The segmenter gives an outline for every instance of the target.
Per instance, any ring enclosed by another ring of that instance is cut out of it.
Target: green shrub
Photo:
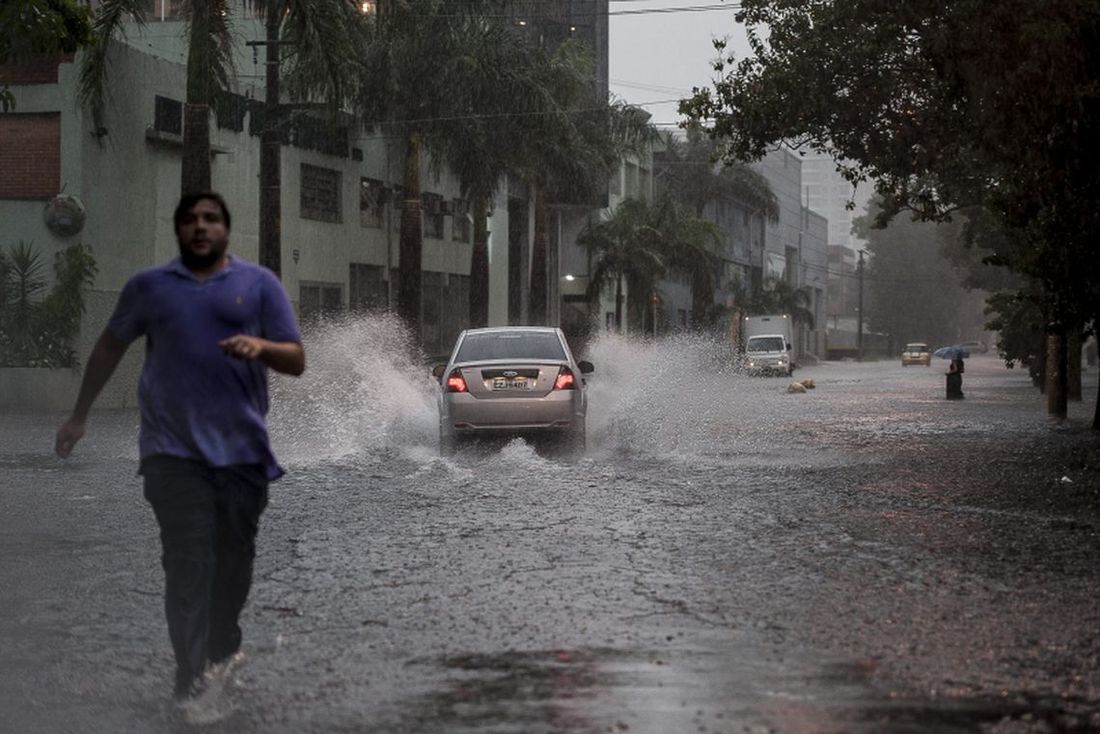
[[[84,310],[84,290],[93,283],[98,269],[88,245],[74,244],[57,253],[53,262],[54,282],[48,291],[41,255],[31,243],[20,241],[18,245],[10,246],[7,252],[0,250],[0,367],[37,367],[60,368],[77,366],[77,358],[73,346]]]

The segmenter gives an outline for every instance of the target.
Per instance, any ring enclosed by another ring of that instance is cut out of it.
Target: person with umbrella
[[[934,352],[935,356],[950,360],[946,374],[946,398],[950,400],[965,398],[962,389],[962,375],[965,369],[964,357],[970,355],[959,347],[941,347]]]

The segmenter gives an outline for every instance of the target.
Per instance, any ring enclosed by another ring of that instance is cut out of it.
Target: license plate
[[[507,378],[501,377],[493,378],[492,385],[492,390],[530,390],[530,384],[526,377]]]

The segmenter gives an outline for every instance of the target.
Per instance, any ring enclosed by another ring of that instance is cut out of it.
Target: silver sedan
[[[584,452],[586,438],[585,425],[587,405],[584,376],[594,371],[591,363],[575,360],[561,330],[548,327],[494,327],[467,330],[460,333],[448,363],[432,370],[441,385],[439,403],[441,455],[451,455],[460,440],[473,437],[522,435],[549,436],[559,439],[574,453]]]

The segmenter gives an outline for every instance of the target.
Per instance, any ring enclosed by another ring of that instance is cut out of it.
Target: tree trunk
[[[264,114],[264,125],[261,135],[260,159],[259,240],[259,262],[281,277],[281,180],[280,161],[281,157],[280,128],[280,48],[278,44],[282,13],[272,11],[266,15],[266,84]]]
[[[1073,328],[1067,332],[1067,393],[1068,399],[1078,402],[1082,401],[1082,395],[1081,332],[1079,328]]]
[[[470,273],[470,325],[474,328],[488,326],[489,289],[490,285],[488,251],[488,232],[486,215],[488,207],[486,197],[478,195],[472,198],[471,204],[473,213],[473,244]]]
[[[616,280],[615,311],[615,325],[617,333],[622,333],[622,307],[623,303],[622,284],[622,275],[620,274]]]
[[[529,316],[531,325],[547,325],[547,283],[548,273],[547,260],[549,217],[544,188],[536,183],[534,187],[534,234],[529,293]]]
[[[1066,356],[1064,332],[1048,333],[1046,381],[1047,410],[1049,415],[1062,419],[1067,416],[1066,365]]]
[[[1094,414],[1094,418],[1092,426],[1094,430],[1100,430],[1100,389],[1098,389],[1097,398]],[[1098,373],[1098,386],[1100,386],[1100,373]]]
[[[211,174],[209,128],[209,105],[204,102],[194,102],[189,100],[184,106],[183,150],[181,172],[181,195],[210,191],[211,187]]]
[[[399,285],[397,303],[397,311],[412,333],[415,345],[420,346],[421,325],[420,320],[422,248],[422,235],[420,177],[420,139],[418,133],[410,133],[406,142],[404,193],[401,212],[399,242]]]

